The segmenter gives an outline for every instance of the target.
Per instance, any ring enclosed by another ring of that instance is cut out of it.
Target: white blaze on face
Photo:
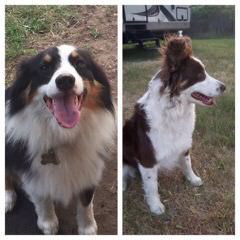
[[[223,83],[216,79],[212,77],[205,71],[205,67],[202,62],[198,59],[194,57],[192,57],[193,60],[197,62],[202,66],[204,71],[205,77],[202,81],[198,81],[194,84],[192,85],[183,92],[183,96],[184,94],[190,102],[195,103],[206,106],[210,106],[214,104],[215,101],[214,98],[222,94],[225,90],[225,86]],[[196,76],[198,76],[198,72],[195,72]]]
[[[60,45],[62,46],[58,47],[60,59],[60,65],[59,67],[53,75],[50,81],[47,86],[46,93],[47,97],[52,97],[55,95],[59,94],[59,90],[56,85],[56,78],[62,75],[70,75],[74,77],[75,79],[75,85],[73,89],[76,95],[80,95],[83,91],[84,86],[83,85],[83,80],[74,67],[69,61],[69,57],[71,53],[75,50],[75,47],[67,45]]]
[[[214,97],[218,96],[222,94],[221,85],[222,87],[223,83],[216,79],[212,77],[206,72],[205,71],[206,76],[205,80],[202,81],[195,84],[191,87],[192,92],[198,92],[205,95],[209,97]]]
[[[40,90],[44,96],[44,100],[49,110],[53,115],[59,124],[61,126],[65,128],[73,128],[80,120],[80,116],[83,100],[83,93],[84,89],[83,80],[69,60],[70,55],[75,49],[75,47],[67,45],[63,45],[58,48],[59,62],[59,66],[54,73],[49,82],[49,83],[41,87]],[[70,89],[64,89],[62,90],[57,87],[56,79],[64,79],[64,77],[70,77],[70,79],[73,79],[72,84],[73,84]]]
[[[189,90],[190,98],[190,102],[196,103],[205,106],[212,106],[215,102],[214,96],[215,97],[216,97],[220,95],[224,92],[225,88],[225,86],[223,83],[212,77],[206,72],[205,73],[206,76],[204,80],[195,84],[191,86]]]

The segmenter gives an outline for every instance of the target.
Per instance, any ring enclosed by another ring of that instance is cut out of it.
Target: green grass
[[[26,43],[26,39],[30,38],[33,35],[40,34],[44,34],[51,31],[54,32],[58,31],[58,25],[67,26],[73,22],[74,22],[74,18],[78,13],[73,6],[10,6],[6,6],[6,58],[11,59],[24,53],[24,44]]]
[[[199,107],[198,112],[197,131],[200,135],[205,144],[211,144],[217,147],[230,147],[234,148],[235,124],[234,120],[235,100],[234,93],[235,89],[234,78],[234,39],[212,39],[210,40],[197,40],[193,42],[193,47],[195,51],[197,56],[202,59],[206,66],[207,71],[209,71],[215,77],[224,81],[227,85],[227,93],[221,98],[217,101],[217,107],[213,108],[209,110],[208,109]],[[205,119],[209,120],[207,125]],[[210,112],[211,116],[209,118],[208,116]]]
[[[96,27],[92,27],[90,30],[90,35],[95,39],[99,38],[101,35],[101,34]]]
[[[176,170],[169,174],[160,174],[160,179],[159,181],[161,198],[166,207],[166,213],[162,216],[155,216],[150,213],[143,196],[140,178],[138,175],[131,183],[128,190],[124,195],[124,202],[123,217],[124,223],[123,228],[125,234],[234,234],[234,167],[235,125],[234,118],[235,112],[234,55],[234,39],[209,39],[193,40],[193,45],[194,55],[200,58],[205,65],[207,70],[210,74],[226,83],[227,89],[226,94],[217,100],[217,106],[212,108],[206,108],[197,106],[197,116],[196,129],[194,134],[192,151],[193,167],[197,173],[201,176],[205,183],[203,187],[197,188],[191,187],[184,179],[180,171]],[[123,52],[123,91],[124,119],[128,118],[132,113],[134,104],[147,88],[150,79],[160,67],[161,58],[158,50],[153,48],[154,44],[150,43],[149,48],[143,49],[139,49],[130,44],[125,46]]]
[[[155,48],[155,42],[145,42],[144,45],[146,47],[142,48],[138,47],[138,45],[132,44],[125,44],[123,48],[123,61],[128,61],[139,62],[151,59],[152,60],[158,58],[159,58],[159,49]]]

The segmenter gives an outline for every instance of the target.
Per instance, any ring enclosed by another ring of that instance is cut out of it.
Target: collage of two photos
[[[120,217],[124,235],[235,235],[235,43],[235,5],[123,5],[120,12],[117,5],[5,5],[5,12],[5,171],[5,235],[39,235],[43,234],[74,235],[117,235]],[[123,68],[119,69],[118,48],[122,49]],[[118,201],[122,202],[122,216],[118,216]],[[118,148],[120,130],[122,134],[122,149]],[[122,187],[117,179],[122,171]],[[122,96],[118,95],[118,86],[122,86]],[[122,189],[122,199],[118,199],[118,193]],[[118,26],[118,17],[122,22],[122,27]],[[118,79],[118,73],[122,73],[122,78]]]

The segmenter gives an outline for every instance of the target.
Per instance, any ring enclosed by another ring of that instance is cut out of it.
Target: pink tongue
[[[77,103],[75,103],[75,99],[76,95],[65,95],[67,96],[58,97],[53,99],[53,109],[54,115],[59,123],[60,123],[62,127],[67,128],[72,128],[79,122],[80,116],[79,107]]]

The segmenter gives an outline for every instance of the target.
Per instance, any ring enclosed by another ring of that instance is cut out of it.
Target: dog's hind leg
[[[6,213],[12,210],[15,204],[17,196],[15,191],[14,189],[14,185],[13,180],[10,174],[6,171],[5,180],[5,211]]]
[[[78,233],[82,235],[93,235],[97,234],[97,225],[94,217],[93,204],[93,200],[95,188],[90,188],[83,191],[79,194],[79,197],[77,205],[77,217],[78,229]]]
[[[143,183],[143,188],[145,192],[145,194],[146,200],[149,206],[152,213],[159,215],[164,213],[165,209],[165,207],[160,200],[160,197],[158,191],[158,169],[157,165],[156,165],[151,168],[146,168],[139,164],[139,168],[141,175]]]
[[[180,165],[184,175],[185,175],[186,179],[192,184],[190,185],[197,186],[201,186],[203,183],[202,179],[195,174],[192,168],[191,159],[189,152],[188,150],[184,155],[180,157]]]
[[[44,234],[56,234],[58,231],[58,220],[55,211],[53,201],[49,198],[42,198],[34,195],[30,195],[31,200],[33,203],[35,207],[36,212],[38,217],[37,223],[40,230],[41,229],[42,230]]]

